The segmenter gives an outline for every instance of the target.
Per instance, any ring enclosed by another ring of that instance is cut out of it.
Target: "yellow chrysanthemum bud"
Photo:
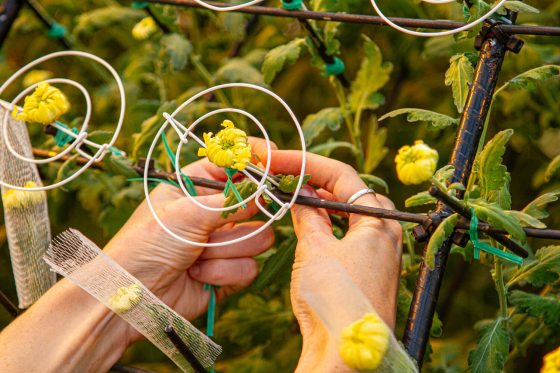
[[[375,313],[367,313],[363,318],[353,323],[342,331],[339,352],[342,359],[346,365],[353,369],[360,370],[369,370],[374,369],[379,366],[388,349],[391,332],[384,322]]]
[[[32,70],[25,75],[23,79],[23,86],[28,87],[35,84],[45,80],[50,79],[53,75],[52,71],[46,70]]]
[[[8,189],[2,196],[4,208],[9,209],[17,209],[38,204],[43,202],[46,197],[44,191],[24,191],[20,190]],[[23,188],[36,188],[37,184],[32,181],[27,181]]]
[[[135,25],[132,30],[132,35],[134,39],[139,40],[144,40],[148,38],[152,35],[157,31],[157,25],[152,17],[149,16],[144,18]]]
[[[109,306],[114,312],[119,313],[123,313],[128,311],[138,304],[142,294],[142,288],[137,284],[133,284],[128,287],[120,287],[112,297],[108,301]]]
[[[560,372],[560,348],[557,348],[557,349],[551,352],[546,355],[545,356],[543,360],[543,365],[541,369],[541,373],[556,373]]]
[[[234,124],[229,120],[225,120],[221,125],[225,128],[214,135],[211,133],[204,133],[204,141],[207,148],[200,148],[198,151],[198,156],[207,156],[211,162],[220,167],[237,169],[239,171],[243,171],[252,158],[252,150],[248,140],[247,135],[243,130],[236,128]]]
[[[31,95],[26,96],[25,99],[22,111],[18,113],[18,109],[14,108],[12,115],[14,119],[21,120],[28,122],[34,122],[46,125],[52,123],[58,119],[70,109],[70,105],[65,95],[57,88],[53,87],[47,83],[40,83]]]
[[[403,184],[410,185],[414,185],[419,184],[428,180],[432,177],[436,169],[439,156],[437,151],[431,148],[420,140],[414,142],[414,146],[404,146],[400,148],[395,159],[397,174],[399,179]]]

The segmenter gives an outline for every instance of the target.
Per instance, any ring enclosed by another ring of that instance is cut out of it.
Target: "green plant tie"
[[[181,171],[180,172],[187,190],[191,196],[197,196],[197,194],[195,186],[191,179]],[[176,161],[175,156],[170,147],[168,143],[164,132],[162,132],[162,141],[167,154],[173,165],[175,166]]]
[[[117,148],[113,146],[111,148],[110,146],[108,150],[113,154],[119,156],[124,156],[127,154],[124,151],[120,150]]]
[[[288,10],[297,10],[302,9],[302,0],[282,0],[281,4],[283,9]]]
[[[210,291],[210,297],[208,306],[207,317],[207,328],[206,332],[207,336],[212,337],[214,336],[215,311],[216,307],[215,287],[210,284],[204,284],[204,290]]]
[[[328,64],[325,65],[325,68],[324,75],[329,76],[334,76],[343,74],[345,70],[345,65],[343,61],[339,58],[338,57],[334,57],[334,59],[332,63]]]
[[[504,251],[498,249],[484,242],[479,241],[478,236],[478,225],[479,221],[477,217],[473,208],[471,208],[471,214],[472,216],[470,222],[469,235],[474,247],[474,259],[480,259],[480,250],[484,251],[488,253],[519,265],[523,265],[523,259],[517,255]]]
[[[65,27],[58,23],[54,22],[47,33],[48,36],[52,38],[58,39],[63,37],[66,35],[67,31]]]
[[[134,8],[137,9],[145,8],[149,6],[149,3],[146,1],[133,1],[131,5],[133,9]]]
[[[238,201],[238,202],[242,202],[243,198],[237,189],[235,185],[232,180],[232,178],[238,171],[238,170],[231,168],[224,168],[225,172],[228,178],[224,189],[224,194],[227,198],[227,194],[228,195],[230,190],[232,191]],[[242,208],[246,208],[246,204],[242,204]]]
[[[62,147],[69,143],[70,142],[76,138],[73,136],[63,131],[59,130],[58,129],[54,137],[55,142],[58,147]],[[56,121],[57,124],[65,129],[69,129],[69,127],[63,123],[62,122]],[[73,128],[72,127],[71,132],[77,135],[79,132],[77,128]]]

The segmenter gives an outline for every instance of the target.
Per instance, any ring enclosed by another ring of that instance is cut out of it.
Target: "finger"
[[[251,258],[235,258],[231,259],[220,259],[202,260],[198,261],[187,270],[190,276],[197,281],[218,286],[228,286],[243,287],[247,286],[255,279],[258,274],[258,266],[255,260]]]
[[[253,257],[269,249],[274,243],[274,230],[269,226],[255,236],[248,240],[220,247],[207,247],[201,256],[203,260],[223,258],[232,258]],[[217,231],[211,234],[209,241],[211,243],[224,242],[233,240],[247,235],[261,228],[266,223],[262,221],[253,221],[237,224],[230,228]]]
[[[294,228],[298,240],[307,240],[311,242],[318,240],[333,238],[332,229],[332,224],[325,210],[307,206],[295,204],[291,209]],[[304,186],[299,194],[305,196],[318,198],[318,196],[314,190],[308,186]]]

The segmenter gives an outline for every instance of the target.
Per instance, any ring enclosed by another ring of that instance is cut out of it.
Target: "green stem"
[[[500,314],[504,319],[508,318],[507,291],[504,281],[503,272],[503,264],[501,260],[495,257],[494,258],[494,279],[499,298],[500,310]]]
[[[544,323],[541,323],[536,329],[525,338],[519,345],[515,347],[508,357],[508,361],[510,361],[521,353],[524,353],[528,347],[535,339],[539,337],[541,333],[546,327]]]

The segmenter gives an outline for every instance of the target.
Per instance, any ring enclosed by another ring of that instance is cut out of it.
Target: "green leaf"
[[[114,134],[114,132],[110,131],[100,130],[96,130],[89,133],[87,139],[94,142],[99,144],[108,143],[112,138]]]
[[[525,285],[523,284],[528,283],[536,287],[540,287],[554,282],[559,278],[560,270],[560,246],[548,246],[542,248],[536,252],[534,260],[525,260],[523,265],[514,273],[508,282],[507,286],[510,287],[515,284]]]
[[[513,0],[509,1],[506,1],[503,5],[503,7],[509,10],[519,13],[539,13],[541,12],[537,9],[521,1]]]
[[[371,123],[368,133],[368,138],[366,148],[365,150],[366,154],[364,165],[364,172],[368,174],[372,173],[377,167],[381,161],[385,158],[388,153],[388,148],[385,146],[387,138],[387,128],[378,128],[377,118],[373,117]]]
[[[103,162],[103,169],[113,175],[122,175],[128,178],[136,178],[140,175],[134,170],[133,165],[131,160],[126,157],[114,154],[110,154],[110,156],[105,158]]]
[[[468,359],[470,370],[474,373],[497,373],[502,372],[506,362],[509,351],[509,346],[510,340],[507,328],[507,320],[503,318],[499,318],[483,328],[479,335],[478,344],[475,349],[470,352]]]
[[[546,210],[547,205],[557,201],[560,194],[560,190],[555,190],[555,191],[544,194],[538,197],[527,205],[522,211],[527,214],[532,216],[537,219],[543,219],[548,218],[549,214]]]
[[[257,189],[257,185],[250,180],[247,179],[242,181],[235,184],[236,188],[243,199],[245,199],[252,195]],[[230,188],[229,192],[224,202],[223,208],[229,207],[239,203],[239,201],[236,197],[233,191],[233,188]],[[225,219],[231,214],[235,214],[239,209],[239,207],[231,210],[223,211],[220,216]]]
[[[264,80],[268,85],[273,81],[278,72],[280,72],[286,65],[295,63],[299,58],[302,48],[305,44],[305,38],[297,38],[286,44],[277,47],[269,51],[266,55],[262,67],[262,71],[264,76]]]
[[[86,36],[98,30],[106,30],[113,26],[123,27],[124,22],[130,23],[135,22],[146,16],[143,11],[126,6],[111,5],[106,7],[96,9],[92,11],[83,13],[78,16],[76,25],[73,30],[74,35]]]
[[[549,164],[545,172],[544,178],[546,182],[550,181],[551,179],[556,173],[560,167],[560,155],[557,155]]]
[[[467,98],[469,87],[473,80],[474,73],[474,69],[466,54],[457,54],[450,58],[450,66],[445,75],[445,85],[452,86],[452,90],[455,104],[459,113],[462,112]]]
[[[546,296],[542,296],[521,291],[515,289],[509,296],[510,302],[517,307],[517,310],[525,313],[533,317],[543,318],[545,324],[556,328],[560,327],[560,301],[556,295]]]
[[[331,107],[320,110],[318,113],[308,115],[303,122],[302,127],[307,146],[311,145],[314,139],[320,135],[324,129],[328,127],[332,131],[338,131],[343,121],[343,117],[341,109],[338,107]]]
[[[347,148],[354,152],[355,150],[354,146],[350,143],[345,141],[327,141],[327,142],[315,146],[309,149],[309,152],[315,153],[324,156],[328,157],[334,150],[341,148]]]
[[[300,179],[300,175],[295,176],[291,175],[276,175],[280,177],[280,181],[278,187],[278,189],[285,193],[294,193],[296,190]],[[312,176],[308,174],[304,174],[302,185],[304,185],[308,182],[311,177]]]
[[[368,187],[378,191],[384,189],[385,193],[389,193],[389,187],[385,180],[379,177],[369,174],[360,174],[361,179],[365,182]]]
[[[360,68],[355,79],[351,85],[348,101],[350,108],[354,112],[365,109],[374,109],[380,106],[380,99],[377,93],[389,80],[393,67],[391,63],[382,61],[382,55],[378,46],[367,36],[363,35],[364,41],[365,58],[362,61]]]
[[[174,34],[169,34],[162,37],[160,43],[160,57],[165,63],[173,71],[181,70],[186,67],[192,52],[192,45],[186,38],[179,34],[173,33]]]
[[[414,108],[404,108],[389,112],[379,118],[379,121],[383,120],[390,117],[395,117],[400,115],[407,114],[407,118],[406,118],[408,122],[430,122],[433,127],[440,128],[445,128],[450,126],[459,124],[459,119],[455,118],[439,113],[427,110]]]
[[[477,159],[478,169],[478,179],[480,183],[481,194],[488,202],[498,202],[501,207],[505,209],[509,209],[511,205],[511,197],[509,193],[509,187],[510,175],[506,168],[502,163],[502,158],[505,152],[507,143],[513,134],[513,130],[509,129],[500,132],[491,140],[487,143]]]
[[[162,116],[164,112],[173,112],[177,106],[176,101],[169,101],[162,104],[155,115],[151,116],[142,123],[140,132],[133,135],[133,142],[131,155],[133,159],[138,159],[139,156],[145,154],[144,149],[151,143],[164,120]]]
[[[57,183],[65,179],[75,172],[74,171],[77,165],[76,161],[80,154],[76,154],[66,160],[59,168],[56,176],[55,183]],[[68,190],[68,188],[64,186],[60,189],[64,190]]]
[[[262,86],[266,86],[261,72],[244,59],[239,58],[229,59],[229,61],[215,72],[215,77],[218,82],[242,82]]]
[[[426,191],[424,191],[410,197],[405,200],[405,207],[410,208],[408,207],[412,207],[419,206],[429,204],[435,204],[437,203],[437,199],[435,198]]]
[[[546,225],[539,220],[532,216],[528,214],[519,211],[509,210],[508,211],[504,211],[506,214],[515,217],[523,227],[528,227],[526,226],[542,229],[546,228]]]
[[[291,268],[293,264],[295,256],[295,250],[297,243],[297,239],[293,236],[283,240],[276,252],[267,259],[258,277],[253,284],[254,289],[258,292],[260,292],[273,283],[279,275],[285,274],[287,272],[291,272]]]
[[[432,235],[426,249],[425,262],[428,267],[432,270],[435,268],[435,256],[438,251],[442,245],[452,234],[459,218],[459,214],[452,214],[439,224]]]
[[[548,79],[556,77],[560,75],[560,65],[545,65],[527,71],[523,73],[518,75],[504,84],[498,89],[495,91],[494,96],[495,97],[506,88],[511,87],[519,89],[523,88],[530,89],[534,89],[535,85],[534,83],[540,81],[548,80]]]
[[[483,220],[489,223],[495,227],[505,229],[515,238],[523,242],[525,241],[526,237],[524,232],[518,219],[514,216],[506,214],[504,210],[501,207],[494,203],[489,203],[479,199],[468,200],[469,205],[474,208],[476,214],[480,220]]]
[[[455,169],[452,165],[446,165],[436,171],[433,177],[441,184],[446,184],[448,180],[452,177]]]

